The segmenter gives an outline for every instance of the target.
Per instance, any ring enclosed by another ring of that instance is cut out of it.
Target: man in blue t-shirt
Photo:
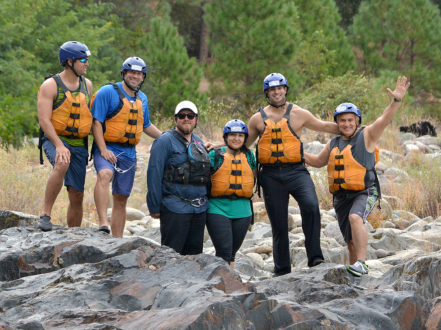
[[[98,91],[93,101],[92,111],[93,115],[93,131],[96,147],[93,154],[95,168],[97,172],[97,181],[95,186],[94,195],[99,221],[100,231],[110,233],[107,221],[107,209],[109,201],[108,193],[110,181],[112,181],[113,204],[111,218],[111,225],[112,235],[116,237],[122,237],[126,219],[126,205],[133,186],[136,167],[136,153],[135,146],[139,141],[143,132],[153,138],[160,136],[162,132],[149,121],[148,101],[146,96],[140,89],[148,71],[145,63],[140,57],[129,57],[122,65],[121,74],[123,81],[118,83],[105,85]]]

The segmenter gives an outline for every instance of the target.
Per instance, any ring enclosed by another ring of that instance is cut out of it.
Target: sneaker
[[[46,215],[40,216],[40,218],[38,221],[38,228],[43,231],[51,231],[52,229],[51,217],[45,214]]]
[[[107,234],[110,234],[110,230],[108,226],[101,226],[98,230]]]
[[[368,274],[369,270],[369,268],[367,264],[362,260],[359,260],[352,265],[346,267],[347,271],[353,275],[358,277]]]

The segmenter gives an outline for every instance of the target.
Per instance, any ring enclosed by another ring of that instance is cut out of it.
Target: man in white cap
[[[172,248],[182,255],[189,255],[202,253],[206,213],[208,207],[207,190],[207,184],[210,178],[210,160],[200,137],[193,133],[198,121],[198,111],[196,106],[193,102],[186,100],[179,103],[176,107],[174,117],[176,127],[157,138],[152,145],[147,174],[147,184],[148,188],[147,199],[148,208],[152,217],[160,219],[161,244]]]

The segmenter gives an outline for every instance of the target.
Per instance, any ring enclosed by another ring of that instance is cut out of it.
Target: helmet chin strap
[[[80,77],[74,68],[74,62],[75,64],[76,59],[71,61],[74,61],[72,62],[73,64],[71,65],[67,64],[69,63],[67,61],[66,64],[73,72],[77,77]]]
[[[145,75],[144,73],[144,78],[140,84],[135,88],[131,87],[126,81],[124,77],[124,73],[121,73],[123,80],[126,86],[135,93],[135,95],[138,93],[142,86],[145,80]]]
[[[286,96],[285,94],[285,99],[283,103],[278,105],[276,105],[270,102],[269,98],[266,94],[266,98],[269,105],[275,108],[280,108],[285,106],[286,104]]]

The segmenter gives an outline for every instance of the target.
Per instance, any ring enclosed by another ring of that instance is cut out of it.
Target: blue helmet
[[[248,136],[248,128],[246,124],[242,121],[237,119],[233,119],[226,123],[226,125],[224,127],[223,135],[225,138],[226,134],[233,133],[245,133],[246,136]]]
[[[282,86],[286,86],[288,91],[290,87],[289,86],[287,80],[282,74],[278,73],[272,73],[268,75],[264,78],[263,85],[263,90],[264,92],[268,89],[272,87]]]
[[[337,116],[344,113],[352,113],[359,117],[359,124],[361,124],[362,118],[361,113],[358,107],[355,105],[351,103],[341,103],[336,109],[334,113],[334,121],[337,122]]]
[[[145,74],[146,76],[147,70],[147,66],[143,59],[139,57],[129,57],[123,62],[121,70],[121,74],[123,74],[123,72],[128,70],[141,72]]]
[[[68,60],[75,60],[79,58],[82,58],[91,56],[91,53],[86,45],[77,41],[69,41],[67,42],[66,42],[60,47],[59,52],[59,59],[61,66],[65,66]]]

